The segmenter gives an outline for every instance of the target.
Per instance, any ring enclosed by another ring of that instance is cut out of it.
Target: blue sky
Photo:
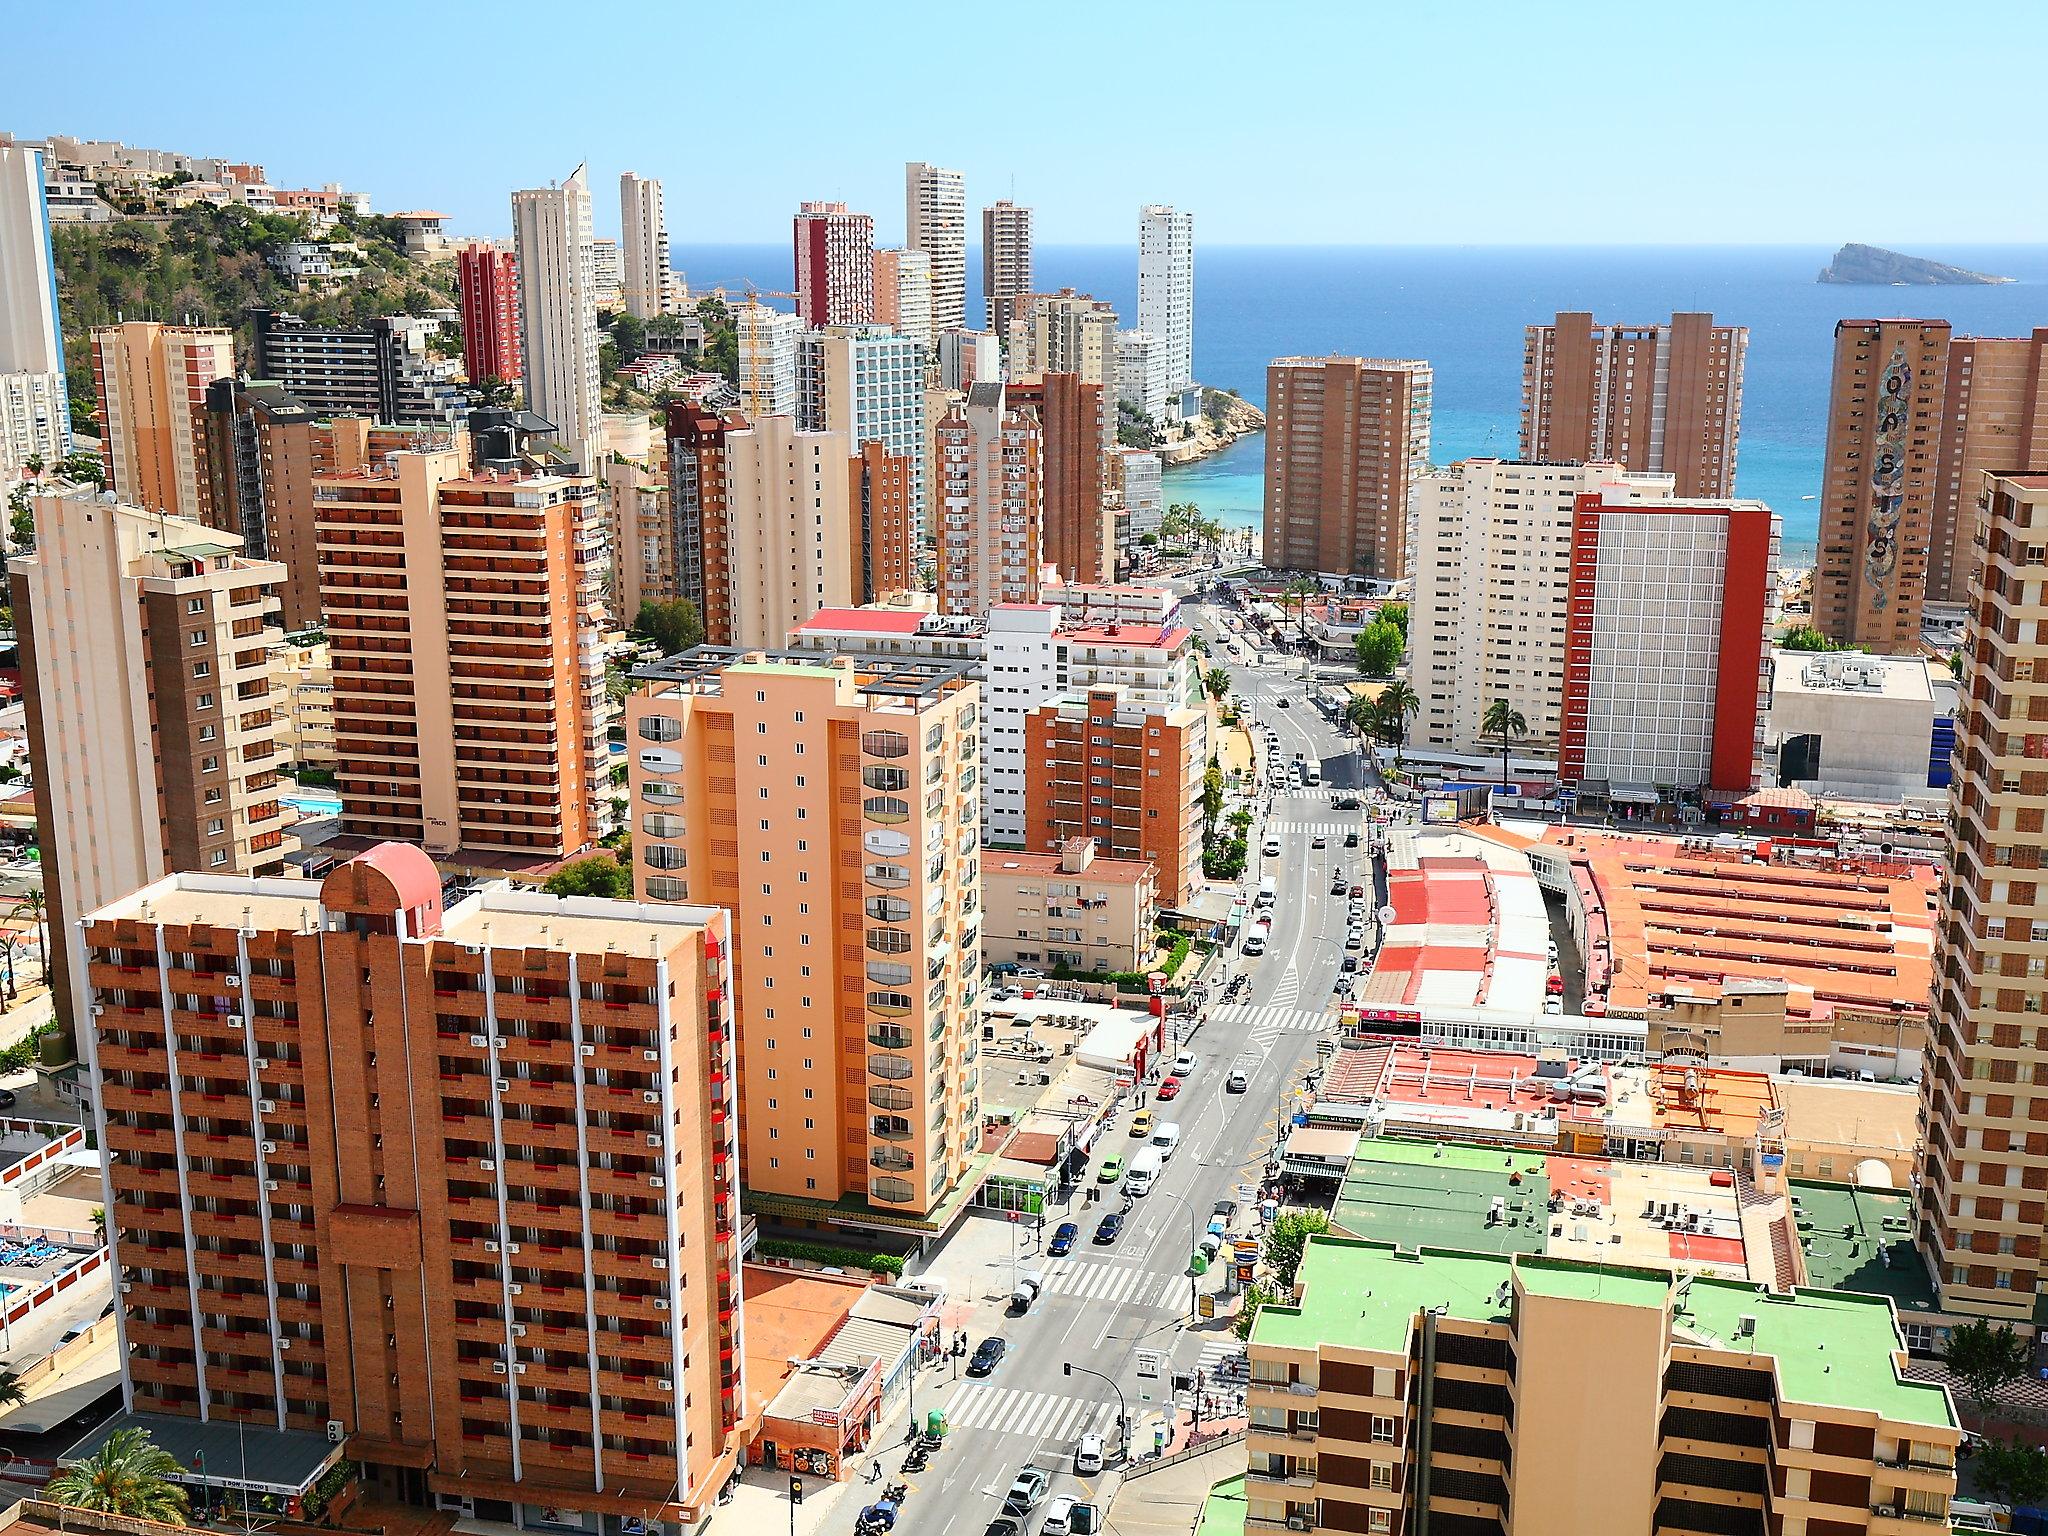
[[[379,210],[435,206],[460,234],[507,231],[509,193],[591,164],[600,234],[617,227],[616,175],[626,168],[663,178],[674,242],[783,240],[798,200],[832,196],[874,213],[884,243],[901,238],[903,161],[924,158],[965,171],[971,208],[1006,194],[1035,206],[1042,243],[1127,242],[1144,201],[1194,209],[1201,240],[1219,243],[1965,243],[2048,241],[2048,120],[2012,63],[2048,56],[2048,4],[1625,3],[1127,0],[1045,0],[1027,7],[885,0],[719,4],[354,3],[343,6],[82,0],[25,8],[10,20],[0,130],[99,137],[261,161],[282,185],[335,181],[370,191]]]

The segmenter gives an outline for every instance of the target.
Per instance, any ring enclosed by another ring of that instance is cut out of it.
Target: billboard
[[[1425,824],[1452,825],[1462,821],[1479,821],[1488,819],[1493,786],[1481,784],[1446,787],[1426,792],[1423,798],[1423,820]]]

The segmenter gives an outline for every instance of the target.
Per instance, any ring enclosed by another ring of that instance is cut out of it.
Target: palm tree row
[[[1394,748],[1396,770],[1401,766],[1401,756],[1411,717],[1419,711],[1421,701],[1406,679],[1396,679],[1383,686],[1374,698],[1356,694],[1345,708],[1345,722],[1362,736],[1380,741]]]

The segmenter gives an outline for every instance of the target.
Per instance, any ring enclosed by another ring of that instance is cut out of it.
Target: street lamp
[[[1063,1362],[1063,1374],[1069,1377],[1077,1371],[1104,1381],[1116,1393],[1119,1405],[1118,1424],[1118,1447],[1120,1453],[1127,1456],[1129,1449],[1129,1423],[1125,1398],[1120,1386],[1110,1375],[1085,1367],[1079,1367],[1070,1362]]]

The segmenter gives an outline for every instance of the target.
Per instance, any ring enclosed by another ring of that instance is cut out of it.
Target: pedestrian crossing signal
[[[789,1494],[792,1504],[801,1505],[804,1495],[804,1487],[800,1477],[793,1475],[789,1477]]]

